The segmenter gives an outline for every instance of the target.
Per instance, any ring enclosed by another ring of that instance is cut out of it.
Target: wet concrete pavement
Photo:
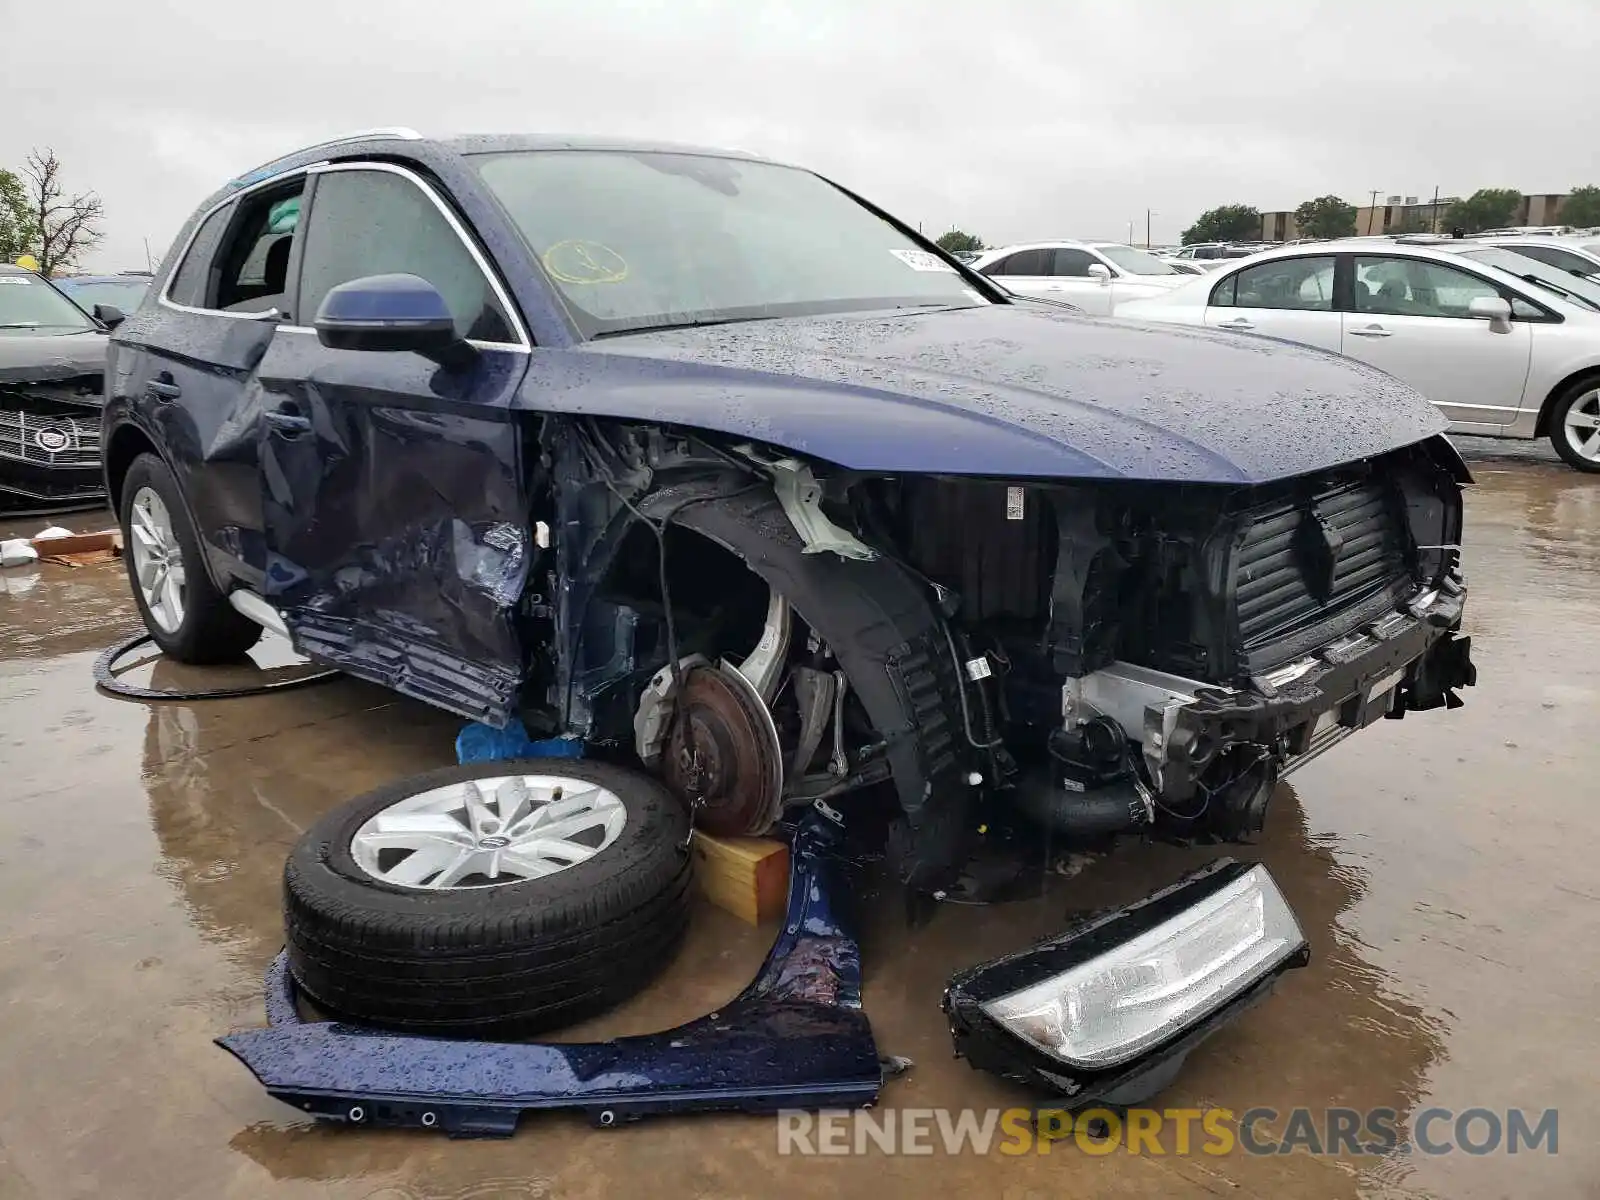
[[[194,704],[144,705],[99,696],[89,682],[96,651],[135,624],[120,565],[7,570],[0,578],[0,1058],[0,1200],[70,1197],[354,1197],[395,1200],[565,1196],[1202,1195],[1600,1196],[1596,1046],[1600,1044],[1600,875],[1593,864],[1600,747],[1592,732],[1600,685],[1600,481],[1539,461],[1496,455],[1477,464],[1468,522],[1469,621],[1481,678],[1465,709],[1382,723],[1298,773],[1276,796],[1258,852],[1282,883],[1314,946],[1313,966],[1289,976],[1274,997],[1200,1048],[1160,1106],[1395,1108],[1403,1120],[1429,1107],[1559,1109],[1559,1153],[1388,1157],[1086,1155],[1067,1143],[1046,1156],[780,1157],[774,1121],[740,1116],[663,1119],[603,1132],[570,1115],[533,1116],[509,1142],[451,1142],[431,1134],[316,1129],[273,1100],[211,1038],[261,1019],[260,976],[280,944],[279,873],[293,838],[323,809],[398,775],[451,761],[454,719],[349,680],[269,696]],[[948,907],[910,933],[896,904],[879,907],[866,925],[866,1000],[883,1052],[910,1056],[915,1070],[885,1086],[885,1107],[1014,1106],[1030,1098],[953,1060],[936,1001],[949,970],[1060,928],[1069,909],[1134,898],[1224,850],[1123,843],[1034,901],[988,909]],[[708,1011],[752,975],[770,936],[706,909],[679,961],[649,993],[579,1033],[641,1032]],[[164,686],[219,678],[163,663],[132,674]]]

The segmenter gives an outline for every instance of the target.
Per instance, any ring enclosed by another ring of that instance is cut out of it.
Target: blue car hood
[[[687,425],[769,443],[857,470],[1004,476],[1252,483],[1293,476],[1375,455],[1437,434],[1446,424],[1420,395],[1390,376],[1322,351],[1268,339],[1089,319],[1040,305],[1006,304],[952,310],[755,321],[605,338],[567,350],[537,351],[520,403],[532,408]]]

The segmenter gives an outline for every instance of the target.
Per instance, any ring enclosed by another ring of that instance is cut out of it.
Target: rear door
[[[1223,268],[1224,275],[1212,288],[1205,312],[1205,325],[1215,328],[1273,336],[1336,352],[1342,349],[1343,326],[1334,302],[1335,256],[1329,253],[1276,258],[1241,269]]]
[[[298,646],[354,673],[477,719],[503,720],[511,710],[525,665],[515,615],[529,567],[528,500],[523,487],[523,426],[508,407],[528,366],[530,342],[501,282],[445,197],[423,175],[392,163],[344,163],[316,169],[298,274],[298,305],[306,324],[282,332],[261,362],[260,487],[268,560],[265,594],[283,613]],[[325,348],[310,325],[329,289],[357,278],[394,273],[415,274],[440,289],[476,354],[448,365],[409,351],[355,351]]]
[[[1382,254],[1355,255],[1350,310],[1344,314],[1344,353],[1391,373],[1424,394],[1454,424],[1495,427],[1512,423],[1520,410],[1531,361],[1532,337],[1530,318],[1539,319],[1543,314],[1495,283],[1465,269],[1424,259]],[[1468,304],[1479,296],[1511,300],[1514,316],[1508,331],[1496,331],[1487,320],[1468,316]]]
[[[197,225],[178,267],[148,319],[129,322],[118,330],[114,373],[108,385],[119,391],[136,419],[167,454],[214,575],[226,587],[231,580],[258,587],[264,563],[256,439],[260,394],[253,370],[289,319],[287,281],[305,175],[299,172],[265,184],[218,206]]]
[[[1053,276],[1053,251],[1046,248],[1015,251],[983,269],[983,274],[996,278],[1005,288],[1023,295],[1035,295],[1066,299],[1072,299],[1061,294],[1064,290],[1063,281]]]

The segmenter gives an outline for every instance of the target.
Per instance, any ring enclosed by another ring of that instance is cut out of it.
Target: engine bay
[[[570,461],[552,468],[589,483],[554,494],[554,523],[573,539],[546,554],[543,618],[567,630],[573,660],[542,663],[549,725],[658,773],[713,833],[761,833],[797,804],[841,803],[890,780],[913,827],[934,807],[960,826],[997,807],[1066,836],[1096,837],[1158,824],[1237,839],[1258,831],[1280,775],[1375,720],[1457,701],[1454,689],[1472,682],[1467,643],[1454,637],[1462,605],[1459,490],[1449,454],[1426,442],[1333,470],[1259,486],[865,476],[821,469],[748,446],[712,450],[652,434],[618,440],[589,433],[569,442]],[[559,579],[562,553],[584,566],[571,587]]]

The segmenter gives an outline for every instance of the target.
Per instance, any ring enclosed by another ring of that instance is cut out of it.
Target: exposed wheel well
[[[1562,380],[1552,389],[1543,402],[1535,428],[1535,437],[1543,437],[1549,435],[1551,415],[1559,398],[1577,383],[1585,381],[1600,382],[1600,367],[1588,367],[1575,372]]]
[[[155,446],[141,430],[131,425],[122,425],[115,430],[106,449],[105,457],[109,504],[114,514],[120,516],[119,509],[124,480],[134,460],[142,453],[157,453]]]

